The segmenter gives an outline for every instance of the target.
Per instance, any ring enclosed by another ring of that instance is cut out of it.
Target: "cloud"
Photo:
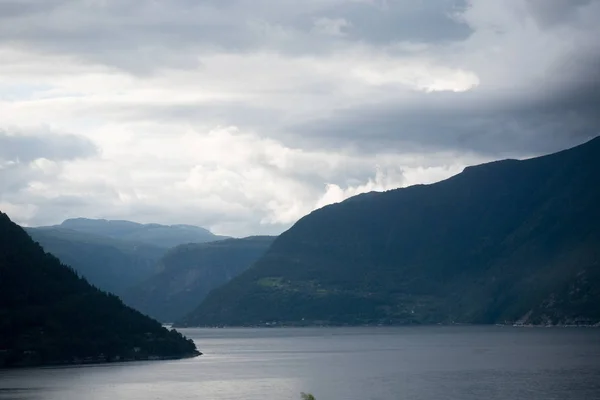
[[[345,36],[346,34],[345,30],[352,26],[348,21],[342,18],[330,18],[323,17],[317,18],[314,22],[314,31],[315,31],[321,34],[335,36]]]
[[[600,134],[600,117],[596,111],[600,105],[598,84],[585,87],[573,86],[550,99],[523,95],[522,99],[491,100],[474,93],[468,93],[458,96],[453,94],[451,101],[448,94],[415,94],[408,100],[343,109],[326,118],[303,123],[289,128],[299,135],[303,135],[306,142],[311,142],[307,137],[318,138],[321,146],[336,147],[342,141],[364,151],[378,152],[383,148],[395,147],[402,151],[433,152],[450,149],[457,151],[471,151],[494,158],[503,157],[524,157],[536,154],[553,152],[590,139]]]
[[[121,141],[110,145],[104,142],[102,156],[56,164],[45,160],[37,160],[36,168],[46,168],[47,177],[32,165],[27,171],[36,173],[29,177],[20,176],[18,180],[28,183],[17,191],[13,187],[0,201],[4,208],[11,210],[27,225],[49,224],[63,219],[80,215],[109,218],[126,218],[144,222],[178,223],[187,222],[209,227],[216,232],[242,236],[257,232],[278,233],[315,208],[367,191],[389,189],[406,183],[422,181],[430,173],[419,166],[427,164],[425,157],[401,157],[393,153],[378,155],[375,160],[369,155],[340,151],[306,150],[286,146],[279,142],[231,127],[223,127],[206,132],[190,129],[179,131],[173,128],[169,140],[159,135],[146,135],[141,141],[138,135],[120,135]],[[449,166],[440,175],[445,177],[461,169],[469,161],[445,153],[443,163]]]
[[[334,51],[340,46],[339,38],[352,25],[347,41],[364,41],[378,46],[402,40],[422,42],[449,40],[466,36],[469,32],[467,26],[450,18],[449,14],[465,6],[462,1],[435,0],[427,2],[416,2],[407,0],[386,2],[331,0],[311,0],[301,3],[285,0],[276,2],[261,0],[204,1],[176,0],[168,2],[158,2],[147,0],[111,0],[74,2],[63,0],[42,1],[31,0],[22,2],[11,1],[3,2],[4,18],[0,28],[0,42],[21,44],[35,50],[71,56],[87,62],[126,70],[138,74],[150,73],[163,68],[191,69],[200,66],[203,56],[216,50],[228,52],[274,51],[300,55],[317,54]],[[323,32],[330,34],[330,40],[323,40]]]
[[[43,127],[32,131],[13,130],[9,131],[0,130],[0,160],[13,163],[28,163],[39,159],[43,159],[55,161],[70,160],[88,157],[96,154],[98,150],[92,142],[87,138],[71,134],[56,134],[49,129]]]
[[[89,139],[71,134],[58,134],[45,127],[25,130],[20,129],[0,130],[0,209],[11,214],[17,220],[26,221],[36,217],[40,209],[35,198],[28,197],[27,193],[40,187],[50,187],[57,182],[63,170],[65,163],[92,157],[98,154],[98,149]],[[52,212],[50,209],[42,212]]]
[[[57,134],[44,127],[33,130],[18,130],[12,129],[8,131],[0,130],[0,200],[11,193],[17,192],[33,182],[52,179],[60,173],[63,162],[86,158],[96,155],[98,150],[92,142],[86,138],[70,134]]]
[[[580,9],[592,3],[595,0],[527,0],[527,6],[541,26],[547,27],[568,21],[576,16]]]
[[[576,145],[600,133],[599,107],[600,57],[600,0],[431,0],[308,0],[304,2],[255,0],[175,0],[167,2],[120,0],[34,0],[0,1],[0,123],[6,127],[45,127],[26,130],[13,128],[0,131],[0,208],[11,210],[23,224],[44,224],[75,216],[134,219],[142,222],[195,223],[225,234],[277,233],[314,208],[364,192],[438,180],[459,172],[465,165],[505,157],[529,157]]]
[[[593,32],[600,35],[600,29],[591,21],[600,15],[600,2],[589,1],[574,3],[548,2],[543,5],[528,1],[513,0],[505,2],[472,1],[470,5],[458,18],[474,30],[468,39],[450,46],[458,55],[449,55],[441,65],[458,62],[468,68],[433,67],[419,79],[412,80],[414,89],[424,89],[425,93],[401,91],[395,80],[385,78],[393,75],[394,67],[373,68],[379,73],[366,74],[374,85],[381,84],[387,89],[375,101],[339,107],[331,113],[290,125],[288,130],[301,137],[306,145],[314,138],[319,138],[320,145],[336,146],[342,143],[375,152],[395,146],[403,151],[436,151],[447,149],[473,151],[493,157],[524,156],[556,151],[584,141],[600,134],[600,118],[596,111],[600,105],[599,87],[600,83],[600,49]],[[562,26],[539,26],[538,22],[545,14],[565,11],[579,16],[565,19]],[[405,71],[398,74],[407,83],[411,74]],[[407,63],[397,63],[401,69]],[[420,52],[413,62],[423,56]],[[446,50],[436,49],[443,55]]]

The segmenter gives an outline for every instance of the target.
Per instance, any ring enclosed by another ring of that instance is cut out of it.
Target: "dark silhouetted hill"
[[[27,235],[23,229],[11,222],[7,215],[0,213],[0,367],[60,364],[69,363],[113,361],[136,359],[178,358],[198,355],[195,344],[175,331],[166,330],[159,323],[124,305],[116,296],[105,293],[92,286],[52,255],[46,252]]]
[[[366,324],[471,323],[594,324],[600,320],[600,137],[580,146],[554,154],[522,161],[507,160],[467,168],[461,173],[442,182],[359,196],[318,210],[305,217],[277,239],[266,254],[251,268],[225,285],[213,291],[198,308],[180,321],[179,325],[249,325],[273,322],[288,324]]]

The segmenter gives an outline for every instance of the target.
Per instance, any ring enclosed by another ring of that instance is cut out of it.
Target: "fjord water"
[[[0,399],[59,400],[92,400],[107,399],[152,400],[203,399],[220,400],[275,400],[298,399],[301,391],[313,393],[318,400],[425,400],[448,399],[464,400],[565,399],[579,400],[600,398],[600,329],[484,327],[428,327],[382,328],[229,329],[192,329],[182,330],[187,336],[193,338],[204,355],[194,359],[176,361],[131,363],[61,368],[44,368],[0,371]]]

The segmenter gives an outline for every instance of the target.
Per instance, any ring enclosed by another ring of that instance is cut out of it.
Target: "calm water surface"
[[[311,392],[320,400],[395,400],[412,399],[435,400],[439,399],[474,400],[559,399],[600,400],[600,329],[537,329],[498,327],[430,327],[423,328],[197,329],[184,330],[185,334],[194,339],[205,355],[192,360],[135,363],[65,368],[50,368],[0,371],[0,399],[61,400],[85,400],[114,399],[149,400],[207,399],[216,400],[271,400],[298,399],[301,391]]]

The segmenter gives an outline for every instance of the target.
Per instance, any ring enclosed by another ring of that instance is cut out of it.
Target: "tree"
[[[316,398],[311,394],[302,392],[301,395],[301,399],[304,400],[316,400]]]

